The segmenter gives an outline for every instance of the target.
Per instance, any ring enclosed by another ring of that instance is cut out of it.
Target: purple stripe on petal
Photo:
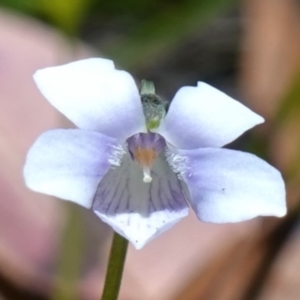
[[[188,214],[188,207],[176,174],[172,172],[167,163],[162,156],[158,157],[153,165],[152,182],[147,183],[143,181],[143,176],[142,169],[131,159],[129,154],[126,154],[120,167],[110,170],[99,184],[92,207],[94,211],[102,220],[110,225],[116,231],[132,242],[137,249],[139,249],[152,239],[171,227],[182,218]]]

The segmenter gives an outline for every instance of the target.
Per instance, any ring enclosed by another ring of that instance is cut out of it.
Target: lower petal
[[[144,182],[142,170],[136,163],[132,161],[129,155],[124,155],[121,166],[111,170],[107,174],[99,184],[92,207],[94,211],[103,221],[107,223],[117,232],[132,242],[136,249],[140,249],[148,242],[170,228],[181,219],[188,215],[188,207],[177,177],[171,170],[166,161],[160,157],[154,163],[151,175],[152,177],[152,182]]]
[[[264,161],[251,154],[233,150],[223,149],[203,148],[194,150],[173,150],[168,155],[168,159],[174,169],[181,173],[183,179],[187,185],[190,195],[190,202],[198,217],[202,221],[218,223],[237,222],[250,219],[259,216],[274,216],[281,217],[286,214],[285,189],[283,180],[279,171],[274,168]]]
[[[122,156],[122,148],[117,144],[114,139],[95,132],[72,129],[59,129],[46,132],[40,136],[31,148],[28,153],[24,170],[25,181],[28,187],[36,191],[72,201],[86,207],[90,207],[99,182],[109,169],[112,164],[118,164],[118,156]]]

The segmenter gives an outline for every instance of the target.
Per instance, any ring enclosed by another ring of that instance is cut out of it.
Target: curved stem
[[[102,300],[117,300],[121,283],[121,282],[128,244],[127,240],[115,232],[113,238],[112,246],[111,248],[107,271],[102,298]]]

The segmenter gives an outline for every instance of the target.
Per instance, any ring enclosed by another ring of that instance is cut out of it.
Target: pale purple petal
[[[59,129],[46,132],[40,136],[31,148],[28,153],[24,170],[25,181],[28,187],[36,191],[72,201],[86,207],[90,207],[99,182],[109,169],[112,164],[118,165],[122,155],[122,149],[120,145],[116,144],[115,139],[107,137],[99,133],[86,131],[75,129]]]
[[[190,202],[198,217],[201,221],[220,223],[241,221],[253,218],[259,216],[274,216],[281,217],[286,214],[285,191],[284,183],[282,178],[280,172],[261,159],[251,154],[233,150],[213,148],[202,148],[204,149],[186,150],[172,150],[168,155],[168,160],[175,170],[177,170],[187,185],[190,195]]]
[[[193,149],[203,147],[221,147],[233,141],[243,133],[254,126],[263,122],[263,118],[253,112],[243,105],[222,92],[203,82],[199,82],[197,87],[184,87],[179,90],[172,101],[168,112],[160,127],[156,131],[164,137],[169,143],[178,148],[187,149]]]
[[[124,140],[136,133],[146,131],[145,122],[139,93],[135,83],[131,75],[124,71],[115,70],[112,61],[104,59],[94,58],[79,61],[60,66],[47,68],[37,71],[34,75],[34,79],[39,89],[52,105],[77,125],[81,129],[96,131],[109,136]]]
[[[120,167],[110,170],[100,183],[95,198],[92,208],[97,215],[105,222],[109,224],[114,230],[132,242],[136,249],[140,249],[151,240],[170,228],[181,219],[188,214],[188,207],[185,198],[182,193],[180,184],[178,178],[170,169],[167,163],[162,158],[158,158],[154,165],[153,170],[151,174],[153,179],[151,183],[144,183],[143,178],[142,169],[133,161],[127,153]]]

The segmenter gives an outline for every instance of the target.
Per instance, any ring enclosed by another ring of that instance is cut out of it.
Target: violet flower
[[[33,190],[72,201],[92,210],[117,232],[132,242],[138,250],[152,239],[168,229],[188,214],[190,204],[200,221],[217,223],[238,222],[260,216],[284,216],[286,212],[284,183],[280,174],[276,169],[252,154],[221,148],[235,139],[247,130],[264,121],[261,117],[223,93],[203,82],[199,82],[197,87],[182,87],[175,95],[166,114],[155,107],[163,104],[154,93],[148,102],[149,106],[141,101],[141,96],[131,75],[124,71],[116,70],[112,61],[104,59],[94,58],[36,71],[34,78],[39,89],[52,105],[77,125],[79,129],[56,129],[46,132],[40,136],[29,151],[24,171],[26,184]]]

